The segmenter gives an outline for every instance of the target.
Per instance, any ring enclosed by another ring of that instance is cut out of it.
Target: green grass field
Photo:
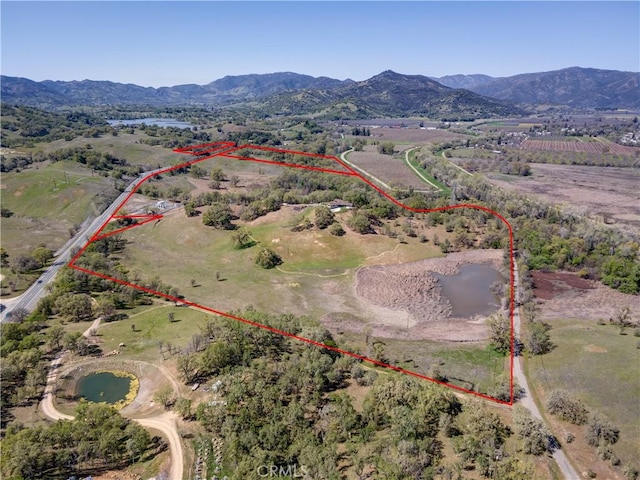
[[[539,394],[543,402],[553,389],[566,389],[582,399],[590,411],[602,413],[621,429],[620,440],[612,448],[624,463],[637,460],[640,449],[640,379],[638,373],[640,369],[640,351],[637,347],[639,338],[633,336],[633,331],[629,328],[626,335],[620,335],[618,328],[607,325],[601,326],[594,323],[580,323],[569,320],[552,321],[551,340],[557,347],[546,355],[534,357],[528,360],[528,371],[533,387]]]
[[[184,155],[173,153],[171,149],[159,146],[152,146],[136,142],[141,139],[152,138],[137,130],[135,134],[120,132],[118,136],[104,135],[98,138],[89,138],[79,137],[70,141],[58,140],[49,143],[37,144],[32,149],[18,148],[22,151],[36,152],[40,151],[46,153],[52,152],[56,150],[80,147],[90,144],[95,150],[111,154],[119,158],[126,159],[130,165],[145,165],[154,168],[171,165],[178,162]]]
[[[130,318],[101,324],[98,331],[103,352],[118,350],[126,357],[141,360],[155,360],[160,354],[157,346],[159,341],[169,342],[176,346],[185,347],[193,335],[200,332],[200,327],[205,324],[207,320],[215,317],[196,310],[184,307],[177,307],[169,302],[159,302],[154,305],[123,312],[128,314]],[[168,319],[171,312],[174,316],[174,322]],[[125,343],[126,347],[120,348],[119,343]]]
[[[423,244],[413,237],[404,244],[383,235],[360,235],[350,231],[343,237],[332,236],[327,230],[311,230],[291,233],[292,220],[301,216],[287,208],[245,225],[258,242],[278,252],[284,263],[276,269],[266,270],[255,265],[254,260],[260,249],[258,245],[242,250],[234,250],[230,232],[205,227],[199,217],[187,218],[181,210],[172,213],[156,224],[149,224],[126,231],[125,236],[129,240],[124,257],[126,266],[147,281],[157,275],[164,282],[177,287],[187,299],[225,311],[242,309],[248,305],[265,312],[319,315],[327,311],[321,285],[328,281],[340,283],[345,293],[352,283],[354,267],[390,259],[399,262],[405,262],[442,255],[439,249],[430,243]],[[343,224],[350,213],[342,213],[337,216]],[[305,214],[313,215],[311,209]]]
[[[416,150],[409,151],[408,159],[409,163],[421,173],[425,177],[431,182],[436,185],[442,190],[441,195],[450,195],[451,189],[444,184],[433,177],[428,170],[424,169],[416,159]]]
[[[98,206],[106,203],[108,196],[116,194],[111,179],[92,174],[90,170],[76,163],[64,161],[48,165],[39,165],[20,172],[10,172],[2,175],[2,206],[14,212],[12,217],[2,219],[2,244],[10,255],[27,254],[41,244],[55,250],[64,244],[69,238],[69,229],[75,224],[80,224],[87,218],[98,214]]]
[[[483,344],[464,345],[427,341],[385,340],[385,353],[392,359],[397,359],[400,366],[408,370],[429,375],[431,366],[436,366],[442,374],[447,376],[448,382],[464,388],[486,393],[499,383],[502,375],[508,374],[509,359]]]

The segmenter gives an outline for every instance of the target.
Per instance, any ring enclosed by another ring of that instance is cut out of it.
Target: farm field
[[[637,460],[640,449],[640,404],[636,401],[640,395],[640,379],[637,375],[637,367],[640,363],[640,351],[637,347],[637,339],[632,333],[620,335],[618,327],[573,319],[557,319],[551,321],[551,340],[556,347],[549,354],[529,358],[527,368],[532,388],[538,393],[540,403],[544,404],[551,391],[558,389],[568,390],[582,400],[590,411],[603,414],[620,429],[620,439],[612,448],[623,464]],[[597,478],[622,478],[619,469],[615,471],[605,463],[596,459],[596,449],[587,445],[584,438],[585,426],[578,427],[559,420],[551,415],[547,415],[556,437],[563,443],[568,432],[575,434],[575,441],[565,449],[579,467],[579,471],[585,471],[590,468],[597,473]]]
[[[603,139],[597,139],[600,141],[571,141],[551,140],[525,139],[519,147],[523,150],[528,150],[535,151],[539,150],[568,152],[603,153],[607,152],[613,154],[629,156],[634,156],[640,152],[640,149],[616,144]]]
[[[419,178],[406,164],[403,158],[381,154],[376,151],[376,147],[372,145],[367,145],[362,152],[355,151],[350,152],[346,158],[353,164],[388,184],[391,188],[427,190],[435,190]],[[404,152],[400,155],[404,156]]]
[[[491,182],[504,188],[540,198],[554,204],[558,204],[596,219],[610,223],[625,224],[636,228],[640,227],[640,195],[638,188],[640,181],[640,170],[633,168],[601,167],[591,166],[540,164],[531,164],[532,175],[528,177],[521,177],[491,173],[487,175]]]
[[[367,138],[381,139],[385,141],[391,141],[415,143],[437,143],[446,142],[454,140],[465,140],[468,136],[440,129],[436,130],[430,130],[418,128],[395,128],[381,127],[371,129],[371,137],[364,137]]]

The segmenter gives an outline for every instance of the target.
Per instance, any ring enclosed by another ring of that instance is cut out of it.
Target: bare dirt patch
[[[605,348],[595,345],[588,345],[584,347],[585,351],[593,353],[606,353],[608,350]]]
[[[537,298],[542,299],[549,300],[566,292],[570,292],[573,290],[586,290],[596,288],[593,283],[570,273],[551,273],[536,271],[531,273],[534,281],[534,294]]]
[[[446,299],[442,296],[439,283],[431,273],[450,274],[456,273],[460,265],[471,263],[489,263],[498,270],[501,265],[503,252],[499,250],[474,250],[451,254],[446,257],[393,265],[379,265],[361,268],[357,271],[354,286],[354,297],[360,305],[362,313],[369,312],[369,322],[365,323],[355,316],[344,313],[327,314],[323,319],[324,325],[334,330],[362,333],[369,328],[374,336],[386,338],[425,339],[444,341],[467,342],[486,340],[488,333],[482,316],[470,318],[455,318],[451,316],[451,307]]]
[[[537,298],[542,301],[542,315],[545,319],[568,318],[575,318],[583,320],[603,320],[607,321],[614,316],[619,309],[624,306],[629,306],[632,312],[640,312],[640,296],[624,294],[592,280],[585,280],[572,273],[565,272],[553,273],[533,272],[534,284],[534,293]]]
[[[492,174],[488,175],[491,182],[504,188],[535,196],[551,203],[565,206],[573,211],[607,223],[620,223],[640,227],[640,169],[632,168],[539,164],[531,164],[533,175],[529,177],[512,177],[507,181]]]

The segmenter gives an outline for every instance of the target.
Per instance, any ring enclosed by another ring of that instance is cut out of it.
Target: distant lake
[[[159,118],[143,118],[141,119],[119,120],[106,120],[112,126],[122,125],[126,126],[133,125],[139,125],[144,124],[149,125],[153,125],[164,128],[164,127],[191,128],[195,126],[188,122],[179,121],[175,119]]]

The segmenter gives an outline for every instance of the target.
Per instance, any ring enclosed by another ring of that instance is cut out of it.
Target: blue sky
[[[361,81],[389,68],[401,73],[437,76],[459,73],[480,73],[503,76],[576,66],[633,71],[640,71],[640,1],[607,2],[483,2],[228,2],[24,2],[1,1],[1,74],[41,80],[109,80],[155,87],[188,83],[204,84],[227,75],[287,71]]]

